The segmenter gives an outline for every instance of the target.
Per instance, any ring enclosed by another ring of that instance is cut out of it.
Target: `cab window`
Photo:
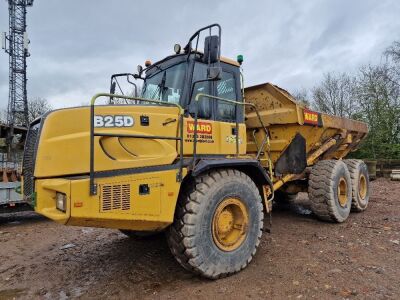
[[[186,64],[184,63],[180,63],[159,72],[151,76],[146,78],[143,88],[142,97],[144,98],[163,101],[163,102],[174,103],[179,104],[183,88],[184,78],[185,78]]]
[[[198,117],[204,119],[211,119],[211,111],[212,101],[207,98],[201,97],[198,102]],[[191,103],[195,104],[195,97],[200,93],[205,94],[210,94],[210,81],[203,81],[194,84],[193,93],[192,92]],[[196,62],[193,75],[193,83],[199,80],[203,80],[207,78],[207,65],[205,64]]]
[[[229,72],[223,71],[222,74],[222,78],[217,83],[216,89],[216,93],[218,97],[224,98],[229,100],[238,101],[236,83],[235,79],[234,74]],[[235,105],[233,104],[221,101],[217,101],[217,119],[224,121],[235,121],[236,119],[235,109]]]

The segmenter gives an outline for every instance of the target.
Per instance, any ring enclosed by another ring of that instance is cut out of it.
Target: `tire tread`
[[[324,221],[339,222],[343,222],[345,219],[337,213],[334,190],[333,189],[335,175],[343,165],[348,173],[346,166],[342,161],[334,160],[322,160],[313,166],[309,178],[309,184],[308,191],[311,204],[311,209],[318,218]]]
[[[182,191],[177,204],[174,221],[167,233],[167,240],[172,253],[180,265],[189,271],[211,279],[215,279],[231,275],[240,271],[250,263],[256,252],[256,249],[259,244],[262,233],[263,223],[263,209],[261,201],[257,203],[260,214],[259,232],[257,238],[256,246],[251,255],[243,265],[232,271],[228,271],[228,266],[209,265],[203,260],[199,254],[193,238],[197,217],[200,207],[199,195],[204,196],[209,188],[225,177],[240,177],[241,181],[251,186],[251,188],[258,191],[257,187],[250,177],[240,171],[231,169],[217,169],[199,176],[186,184]]]

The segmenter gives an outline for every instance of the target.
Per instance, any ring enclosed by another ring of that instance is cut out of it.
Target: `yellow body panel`
[[[36,196],[35,211],[53,220],[65,225],[71,212],[71,207],[68,205],[65,213],[61,211],[56,208],[56,192],[60,192],[65,194],[67,199],[67,205],[70,201],[70,193],[71,191],[70,180],[64,179],[55,178],[51,179],[36,180],[35,183]]]
[[[35,177],[40,178],[68,175],[75,175],[89,173],[89,128],[90,124],[89,107],[82,107],[52,111],[45,119],[40,137],[40,144],[36,158]],[[174,140],[121,137],[95,137],[94,149],[95,153],[95,171],[107,171],[111,170],[172,164],[179,154],[179,142]],[[177,108],[172,107],[126,105],[122,106],[97,106],[95,112],[95,116],[108,115],[117,115],[132,116],[136,123],[132,127],[122,128],[95,128],[95,132],[101,133],[151,135],[174,137],[178,137],[179,118]],[[236,139],[232,131],[235,127],[235,123],[221,122],[198,119],[198,133],[197,154],[224,154],[228,155],[236,153]],[[194,118],[184,118],[184,155],[193,155],[193,145]],[[246,131],[244,123],[239,125],[239,153],[246,154]],[[149,126],[140,126],[140,116],[148,116],[150,121]],[[166,125],[162,123],[173,120]]]
[[[115,175],[94,179],[97,186],[97,195],[91,196],[89,192],[90,107],[82,107],[53,111],[44,118],[41,131],[34,175],[36,179],[36,211],[60,223],[70,225],[103,227],[138,230],[159,230],[166,227],[172,222],[180,185],[177,179],[177,169],[128,175]],[[94,138],[94,172],[102,172],[159,166],[171,166],[180,156],[180,141],[155,138],[111,137],[98,137]],[[180,136],[179,110],[175,107],[127,105],[95,106],[95,116],[131,116],[135,123],[129,127],[94,128],[95,133],[127,134],[175,137]],[[198,137],[197,150],[198,155],[236,155],[235,123],[199,119],[197,126]],[[194,119],[189,116],[183,119],[183,156],[193,156],[193,147]],[[57,210],[55,200],[57,191],[67,194],[68,204],[66,212]],[[244,124],[239,124],[239,153],[246,154],[246,129]],[[139,187],[143,183],[150,187],[150,195],[139,195]],[[149,117],[149,125],[142,125],[140,120],[141,116]],[[119,202],[112,202],[115,196]],[[183,177],[188,172],[184,168]]]
[[[204,154],[213,155],[224,154],[229,155],[236,154],[236,137],[233,131],[236,127],[235,123],[224,122],[208,120],[204,120],[198,119],[198,125],[197,154]],[[188,156],[192,156],[193,153],[194,119],[190,118],[184,118],[184,155]],[[239,124],[239,154],[246,154],[246,128],[244,123]]]
[[[90,124],[89,107],[82,107],[52,111],[45,119],[41,133],[36,162],[35,177],[42,178],[66,175],[83,174],[89,172],[89,128]],[[170,164],[174,161],[177,155],[175,140],[132,139],[109,137],[95,137],[95,147],[96,171]],[[95,128],[95,132],[106,132],[118,134],[161,135],[175,137],[177,133],[177,122],[171,123],[164,126],[163,122],[170,119],[178,119],[178,109],[173,107],[161,107],[139,106],[129,105],[120,106],[115,105],[111,106],[96,106],[95,115],[114,115],[133,116],[135,124],[131,127],[121,128],[114,127],[110,128]],[[140,126],[140,119],[142,115],[151,116],[149,126]]]
[[[99,193],[93,196],[89,196],[89,178],[63,179],[44,179],[36,181],[36,195],[38,200],[35,208],[36,212],[44,215],[60,223],[69,225],[103,227],[121,229],[148,230],[160,230],[172,223],[177,199],[179,193],[180,183],[176,181],[177,170],[166,170],[168,171],[151,172],[143,174],[135,174],[95,180],[98,185]],[[67,207],[65,212],[56,209],[56,192],[61,192],[67,195]],[[139,188],[140,184],[148,184],[150,192],[144,195],[139,194]],[[107,193],[109,189],[114,193]],[[126,192],[124,196],[124,187]]]

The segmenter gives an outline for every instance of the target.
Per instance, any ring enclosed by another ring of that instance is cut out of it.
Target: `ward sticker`
[[[205,134],[212,134],[212,124],[207,122],[197,122],[197,133],[200,134],[204,133]],[[195,122],[193,121],[188,121],[187,124],[187,132],[190,133],[194,133],[195,129]]]
[[[107,128],[114,127],[132,127],[134,124],[134,120],[133,116],[125,115],[95,115],[94,120],[94,127],[98,128],[99,127],[103,127]]]
[[[212,132],[213,131],[212,124],[208,122],[197,122],[197,142],[200,143],[214,143]],[[195,126],[195,122],[193,121],[188,121],[187,124],[187,135],[185,139],[185,142],[193,142],[194,140]]]
[[[304,123],[316,125],[318,125],[318,113],[307,109],[304,109]]]

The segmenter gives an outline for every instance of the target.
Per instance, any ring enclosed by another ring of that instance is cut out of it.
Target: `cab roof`
[[[232,59],[226,57],[222,57],[221,55],[220,59],[222,62],[227,63],[233,65],[237,67],[240,67],[240,64],[236,61]]]
[[[174,54],[163,58],[163,59],[152,64],[149,68],[150,69],[155,65],[157,65],[174,57],[181,56],[187,56],[187,54],[185,53],[182,53],[178,54]],[[220,61],[237,67],[240,67],[240,64],[236,61],[232,59],[225,57],[221,56],[220,59]],[[197,52],[198,54],[203,55],[202,51],[197,50]],[[191,52],[194,53],[194,51]]]

